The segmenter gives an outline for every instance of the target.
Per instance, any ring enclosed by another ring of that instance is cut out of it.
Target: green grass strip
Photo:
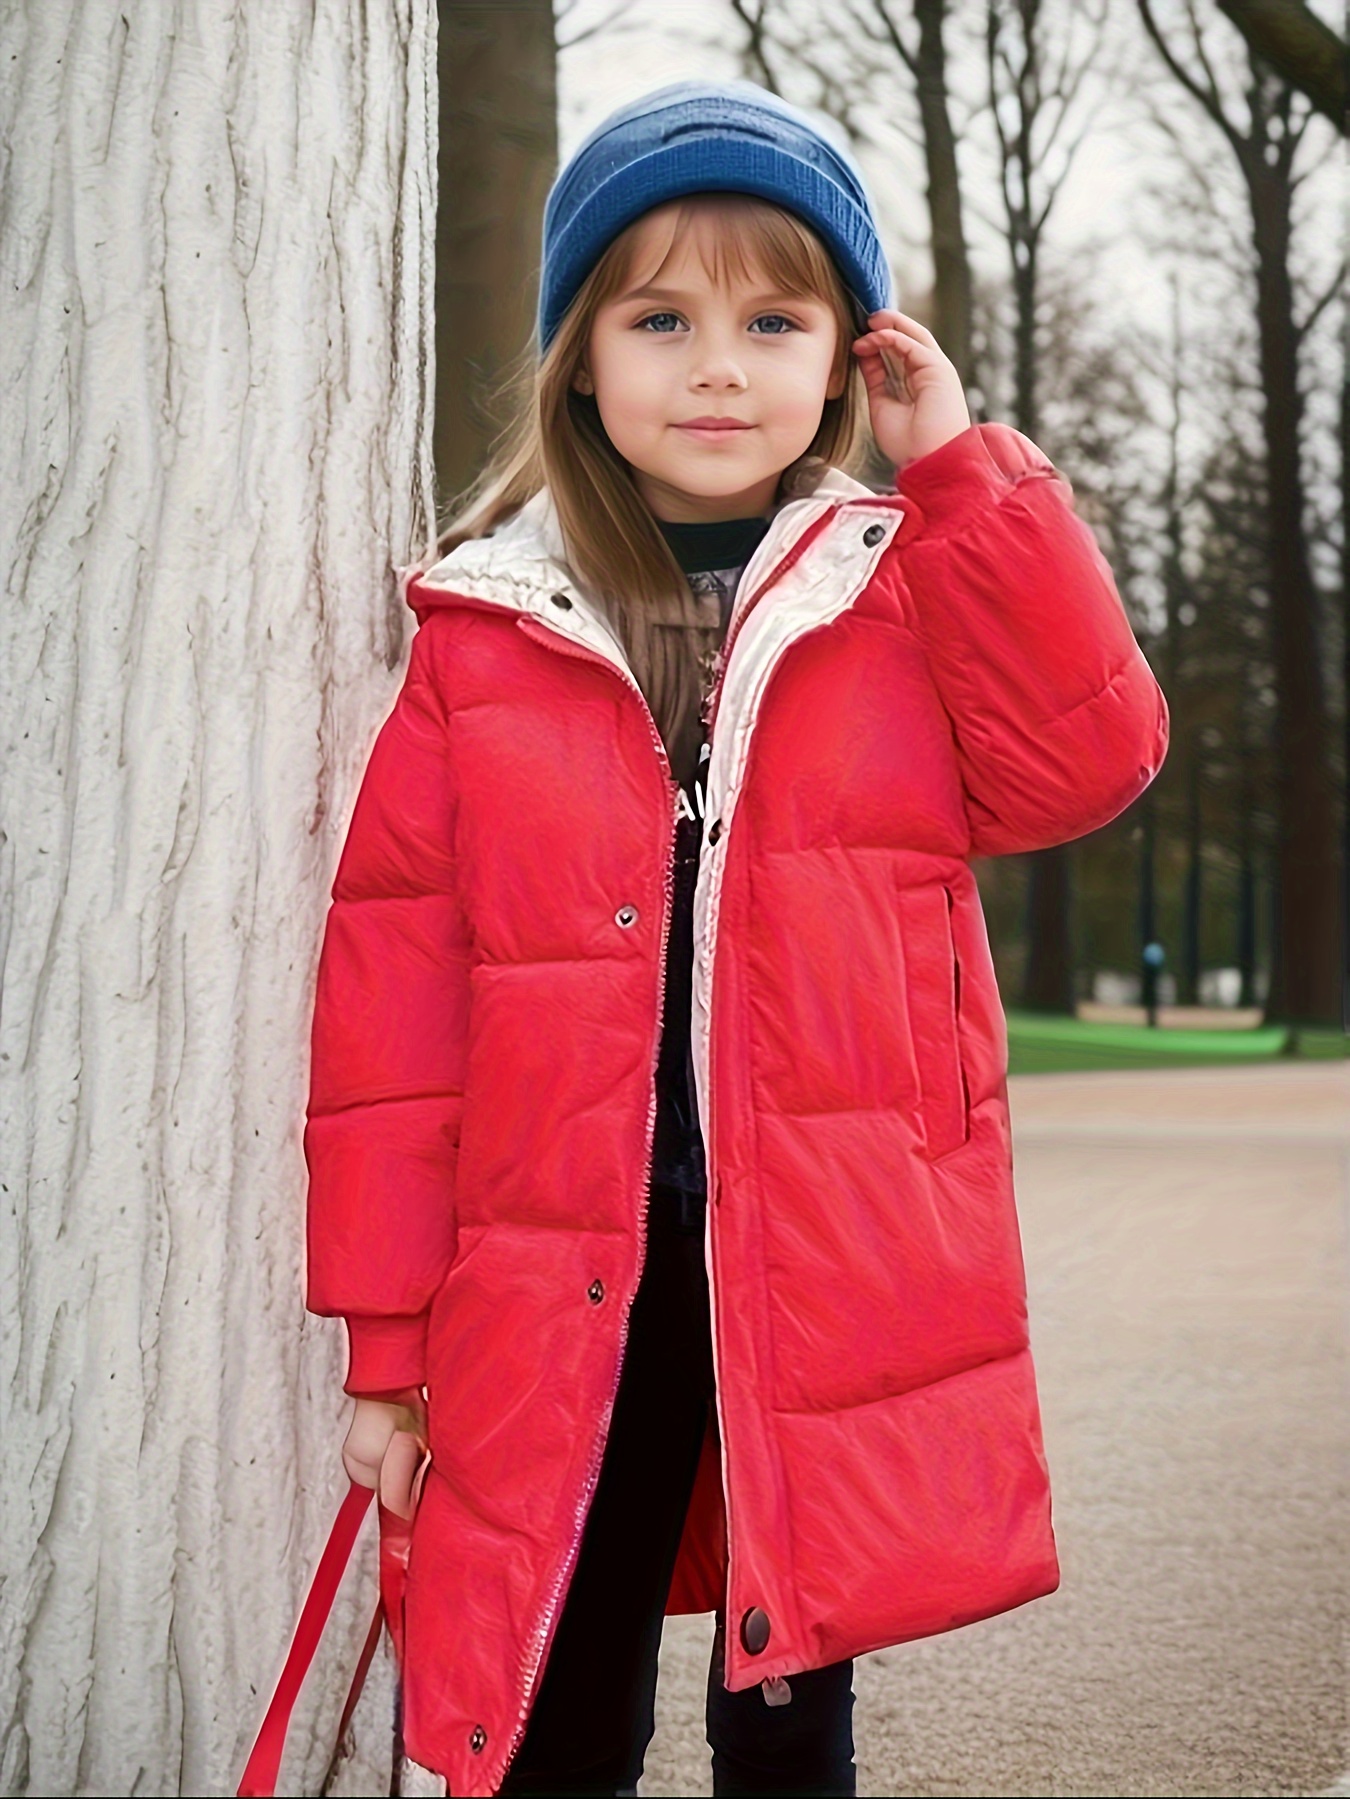
[[[1235,1030],[1204,1030],[1103,1023],[1012,1011],[1008,1015],[1010,1073],[1091,1069],[1233,1064],[1270,1059],[1285,1054],[1290,1038],[1289,1027],[1274,1025]],[[1338,1053],[1327,1045],[1303,1050],[1304,1033],[1300,1033],[1298,1047],[1304,1053],[1327,1055]]]

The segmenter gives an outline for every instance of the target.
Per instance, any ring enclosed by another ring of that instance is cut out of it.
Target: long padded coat
[[[711,1178],[706,1231],[718,1397],[667,1610],[727,1609],[726,1686],[733,1691],[981,1618],[1052,1591],[1058,1581],[1012,1186],[1003,1017],[970,857],[1035,850],[1101,827],[1142,793],[1165,756],[1168,712],[1095,543],[1052,465],[1011,428],[981,425],[915,463],[880,497],[837,472],[779,511],[741,581],[711,715],[708,802],[695,907],[694,1035],[697,1095]],[[546,492],[490,537],[465,545],[408,586],[420,624],[402,691],[374,746],[339,865],[319,969],[308,1124],[310,1308],[349,1320],[351,1393],[427,1386],[432,1460],[414,1527],[406,1612],[405,1728],[408,1752],[464,1795],[494,1794],[523,1731],[570,1577],[603,1450],[641,1263],[678,790],[645,702],[599,610],[569,578]]]

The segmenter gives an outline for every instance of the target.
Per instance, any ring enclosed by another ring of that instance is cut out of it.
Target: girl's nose
[[[709,352],[690,371],[690,386],[697,390],[707,390],[744,389],[748,383],[743,367],[730,352]]]

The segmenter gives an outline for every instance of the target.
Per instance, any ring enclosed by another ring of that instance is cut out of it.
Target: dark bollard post
[[[1142,952],[1143,973],[1142,978],[1143,998],[1147,1013],[1147,1022],[1150,1027],[1157,1027],[1157,995],[1158,977],[1165,963],[1165,950],[1163,945],[1155,940],[1146,943]]]

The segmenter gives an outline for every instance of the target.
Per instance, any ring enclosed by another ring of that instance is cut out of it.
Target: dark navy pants
[[[657,1190],[651,1196],[643,1275],[631,1311],[622,1371],[602,1466],[566,1597],[523,1738],[499,1791],[507,1795],[608,1795],[635,1793],[655,1725],[654,1702],[664,1609],[714,1393],[709,1310],[701,1218],[683,1215],[677,1196]],[[759,1685],[733,1694],[722,1685],[723,1620],[719,1613],[707,1689],[706,1726],[716,1795],[763,1793],[790,1795],[852,1795],[857,1792],[852,1729],[852,1661],[790,1676],[791,1702],[770,1708]]]

